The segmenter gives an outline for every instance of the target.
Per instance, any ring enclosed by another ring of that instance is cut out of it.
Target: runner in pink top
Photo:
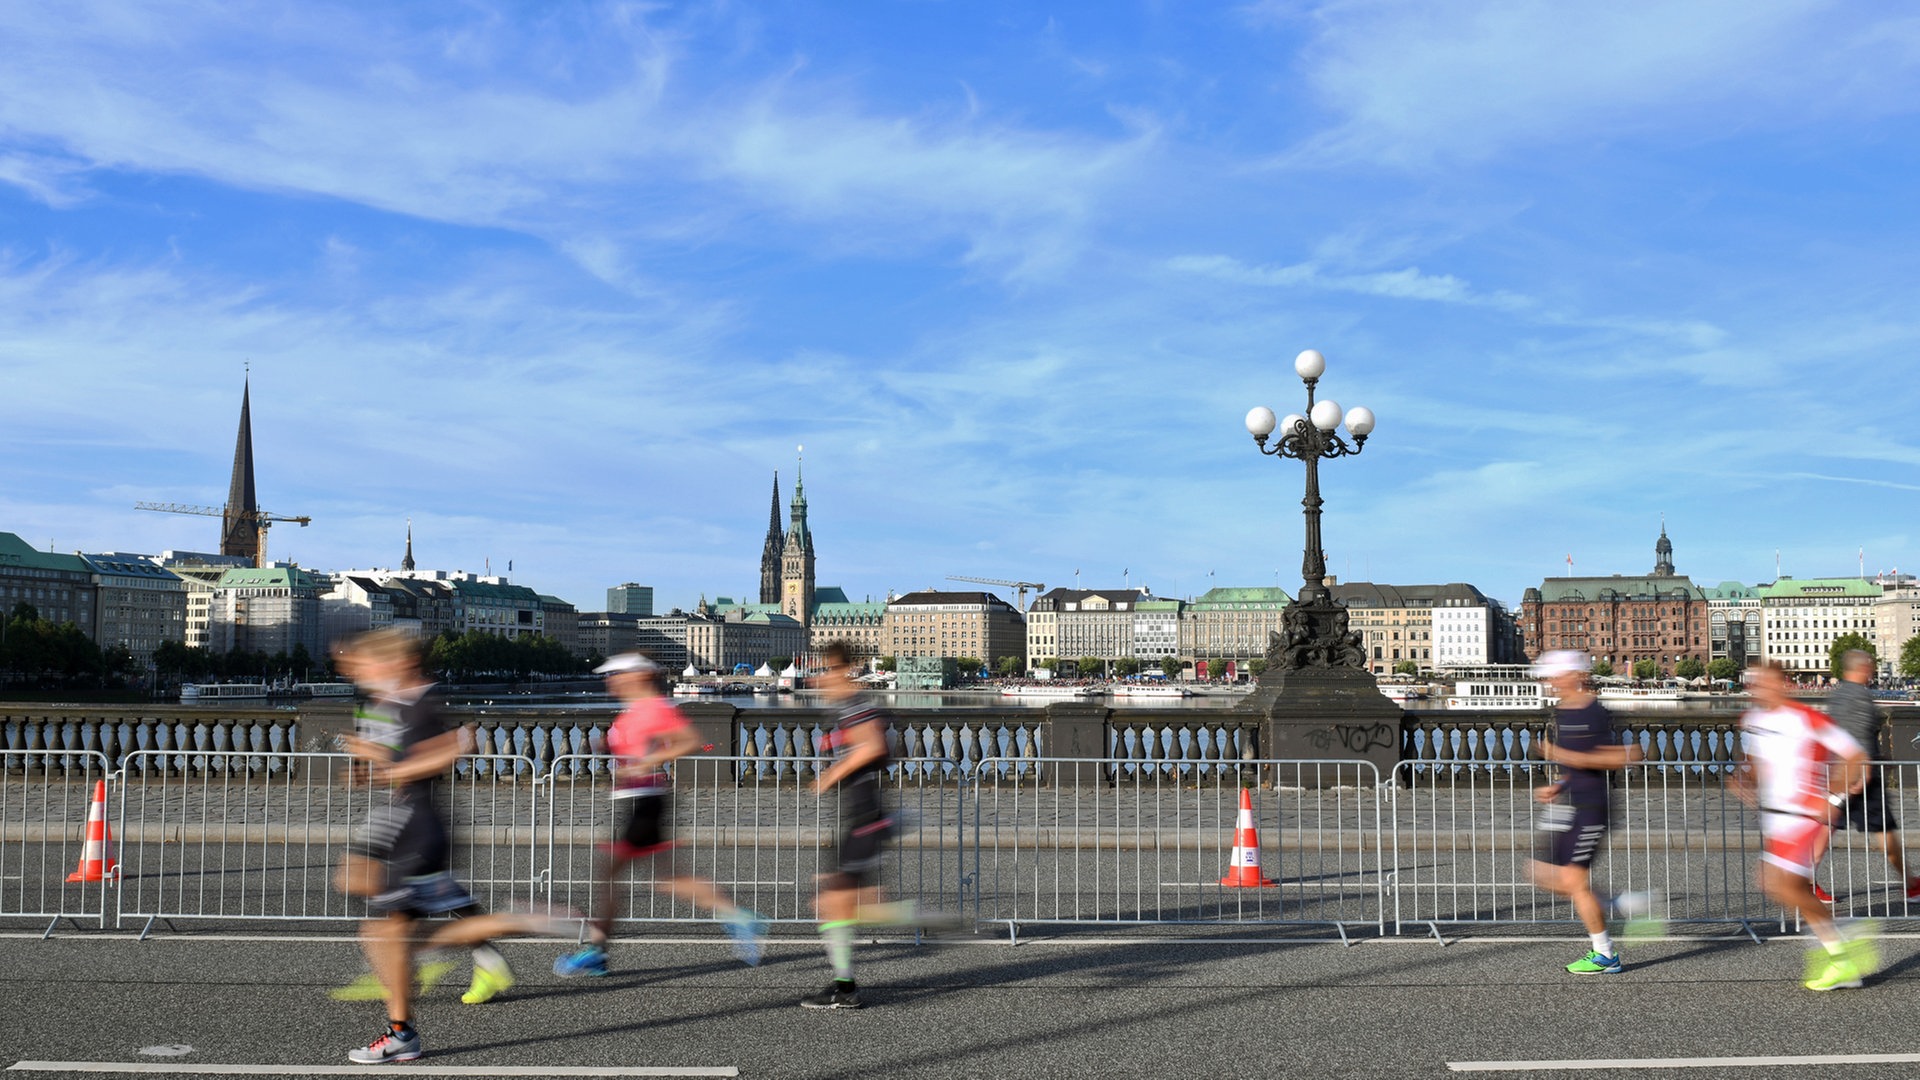
[[[700,747],[699,736],[667,698],[666,674],[644,653],[623,653],[604,662],[595,672],[607,676],[609,689],[627,705],[608,731],[607,745],[615,756],[613,799],[628,808],[620,837],[606,846],[585,946],[554,961],[554,972],[563,976],[603,976],[607,974],[606,946],[614,917],[616,880],[627,863],[668,853],[669,862],[655,888],[713,912],[721,920],[739,959],[752,966],[759,963],[765,931],[764,920],[739,906],[707,879],[675,873],[671,865],[671,777],[666,766]]]
[[[1836,813],[1865,782],[1868,752],[1824,714],[1792,699],[1784,669],[1771,663],[1749,670],[1749,689],[1754,706],[1742,718],[1746,760],[1730,779],[1730,785],[1742,799],[1759,810],[1764,849],[1758,880],[1767,897],[1798,913],[1823,946],[1809,954],[1805,986],[1815,991],[1859,987],[1878,965],[1869,932],[1844,935],[1813,891],[1811,881],[1820,845]]]

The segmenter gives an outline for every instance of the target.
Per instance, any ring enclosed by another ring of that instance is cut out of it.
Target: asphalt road
[[[1802,942],[1660,941],[1629,945],[1627,974],[1580,978],[1560,971],[1584,946],[1577,940],[1322,943],[1181,942],[1164,936],[1043,938],[1017,946],[970,936],[920,947],[900,940],[859,947],[859,974],[870,1006],[861,1012],[815,1013],[795,1006],[827,977],[821,951],[808,934],[781,938],[758,970],[738,966],[714,937],[616,943],[611,978],[568,982],[546,971],[562,942],[518,942],[504,946],[524,981],[508,998],[486,1007],[460,1005],[455,978],[420,1003],[417,1015],[429,1055],[419,1063],[487,1077],[506,1067],[732,1067],[743,1077],[1449,1076],[1448,1063],[1912,1052],[1911,1001],[1920,972],[1920,940],[1886,941],[1887,969],[1864,989],[1816,995],[1798,988]],[[163,935],[144,943],[92,933],[0,939],[0,983],[9,1006],[0,1033],[0,1068],[24,1061],[255,1065],[258,1069],[346,1065],[345,1052],[376,1032],[379,1005],[333,1003],[324,992],[359,970],[351,941]],[[1895,1063],[1686,1069],[1685,1076],[1912,1077],[1920,1064]],[[1677,1070],[1661,1066],[1624,1072],[1501,1072],[1506,1076],[1665,1076]],[[142,1055],[143,1047],[190,1046],[181,1056]]]

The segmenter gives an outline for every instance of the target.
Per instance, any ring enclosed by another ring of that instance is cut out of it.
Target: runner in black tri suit
[[[443,924],[423,936],[417,922],[426,917],[478,910],[476,902],[450,871],[451,835],[433,800],[436,781],[471,744],[464,729],[448,729],[433,702],[433,683],[421,672],[419,642],[401,633],[385,629],[362,636],[351,645],[353,678],[369,695],[368,705],[357,714],[360,733],[343,739],[349,752],[364,762],[375,799],[367,819],[357,831],[339,879],[343,891],[366,898],[372,916],[362,925],[362,945],[385,993],[388,1015],[386,1030],[369,1045],[349,1052],[350,1061],[366,1064],[412,1060],[422,1055],[422,1041],[410,1022],[416,951],[481,946],[494,938],[541,928],[541,922],[496,914],[478,914]]]
[[[1591,888],[1591,869],[1610,825],[1610,788],[1607,773],[1640,758],[1638,747],[1616,744],[1610,714],[1586,685],[1592,662],[1584,653],[1560,649],[1540,656],[1533,670],[1558,696],[1553,735],[1542,743],[1543,757],[1560,766],[1558,781],[1535,789],[1535,797],[1542,805],[1533,872],[1536,886],[1569,899],[1591,937],[1591,951],[1565,968],[1573,974],[1614,974],[1624,969],[1606,926],[1607,907]],[[1642,895],[1621,896],[1621,908],[1638,908],[1648,903]]]
[[[896,822],[885,806],[881,788],[890,757],[886,736],[890,718],[863,696],[853,677],[852,650],[847,643],[835,640],[821,650],[825,671],[814,684],[840,713],[828,740],[835,761],[817,777],[815,793],[839,790],[840,831],[831,869],[821,874],[816,908],[821,921],[819,927],[833,970],[833,981],[822,993],[802,999],[801,1006],[816,1009],[855,1009],[863,1006],[852,972],[852,935],[857,926],[946,928],[958,921],[951,916],[922,914],[916,901],[882,902],[879,880],[886,842],[892,837]]]

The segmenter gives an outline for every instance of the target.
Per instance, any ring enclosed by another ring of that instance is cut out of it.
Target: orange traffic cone
[[[106,853],[110,838],[106,817],[106,797],[104,780],[97,781],[95,792],[91,801],[87,822],[85,843],[78,869],[67,877],[67,882],[97,882],[117,877],[119,872],[118,864]]]
[[[1278,882],[1260,876],[1260,847],[1253,816],[1249,790],[1243,787],[1230,864],[1227,875],[1219,881],[1223,887],[1245,888],[1276,887]]]

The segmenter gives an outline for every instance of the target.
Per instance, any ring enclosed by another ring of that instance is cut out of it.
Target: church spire
[[[1652,576],[1661,577],[1669,577],[1676,576],[1672,557],[1673,551],[1671,542],[1667,535],[1663,513],[1661,517],[1661,532],[1656,544],[1656,564]]]
[[[774,474],[768,531],[764,541],[761,563],[760,604],[777,604],[780,600],[781,560],[785,537],[780,526],[780,505],[777,470]]]
[[[243,387],[243,396],[228,498],[224,508],[221,552],[225,555],[243,556],[258,563],[260,550],[259,515],[256,501],[253,452],[250,421],[250,371]]]
[[[405,571],[413,571],[416,565],[413,554],[412,545],[411,523],[410,516],[407,520],[405,553],[400,568]]]

